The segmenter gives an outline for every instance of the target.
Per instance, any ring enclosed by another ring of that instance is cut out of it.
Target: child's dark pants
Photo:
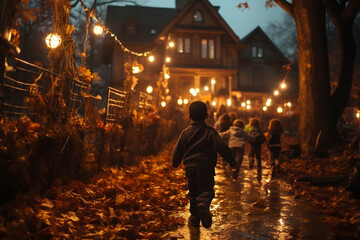
[[[186,168],[186,176],[188,180],[188,186],[189,194],[188,194],[190,202],[190,211],[191,215],[196,216],[200,216],[195,209],[199,203],[204,203],[209,208],[212,200],[215,196],[213,188],[214,186],[214,172],[211,168],[210,170],[199,168]]]
[[[250,168],[252,168],[254,161],[254,156],[255,156],[257,163],[257,169],[258,173],[261,173],[262,169],[261,162],[261,144],[256,144],[258,145],[250,145],[250,151],[248,156],[250,164]]]

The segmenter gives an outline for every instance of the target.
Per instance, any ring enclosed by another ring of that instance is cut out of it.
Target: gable
[[[263,57],[265,60],[269,60],[283,62],[288,62],[288,61],[282,53],[268,37],[259,26],[250,33],[242,39],[242,43],[247,45],[247,47],[239,54],[239,58],[242,59],[248,59],[252,57],[252,54],[253,48],[261,47],[263,50]]]
[[[176,16],[166,27],[160,35],[164,36],[168,33],[174,28],[181,28],[199,30],[210,30],[223,31],[231,37],[233,44],[239,44],[240,42],[238,37],[231,28],[221,16],[218,12],[219,7],[215,7],[207,0],[190,0],[180,11]],[[193,16],[196,11],[202,12],[203,21],[200,23],[194,22]]]

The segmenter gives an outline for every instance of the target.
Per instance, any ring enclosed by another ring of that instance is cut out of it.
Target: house
[[[125,62],[135,61],[141,64],[144,70],[136,75],[139,79],[136,90],[144,91],[148,85],[155,86],[158,79],[166,78],[165,84],[168,89],[167,94],[173,99],[200,99],[213,103],[213,105],[226,104],[229,97],[237,100],[249,93],[258,92],[262,94],[273,90],[272,85],[277,83],[285,70],[280,67],[288,62],[260,28],[255,29],[242,42],[219,14],[219,7],[215,7],[207,0],[176,0],[176,9],[133,6],[108,6],[106,21],[105,25],[117,36],[123,45],[116,43],[112,37],[105,38],[103,60],[106,64],[111,64],[111,77],[110,84],[115,87],[120,88],[125,77],[123,66]],[[146,53],[144,57],[128,53],[126,49],[140,53]],[[254,47],[257,47],[256,58],[252,55]]]
[[[296,101],[298,91],[297,70],[296,64],[289,65],[289,61],[268,37],[260,27],[257,27],[240,41],[247,46],[243,51],[239,52],[238,59],[238,77],[236,82],[233,82],[232,90],[234,97],[240,93],[242,99],[253,99],[260,100],[264,102],[268,97],[272,95],[275,90],[281,89],[281,83],[285,83],[287,88],[282,90],[282,99],[287,99],[292,101]],[[290,67],[290,69],[285,68]]]

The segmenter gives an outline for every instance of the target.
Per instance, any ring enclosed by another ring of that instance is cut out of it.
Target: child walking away
[[[172,164],[175,168],[183,162],[185,169],[188,185],[190,205],[190,211],[191,215],[188,222],[190,226],[199,227],[201,222],[203,227],[208,228],[212,225],[211,215],[209,210],[211,202],[214,197],[214,183],[215,167],[217,163],[217,152],[229,163],[231,167],[236,168],[236,162],[231,151],[214,128],[206,125],[205,120],[208,116],[206,104],[201,101],[194,101],[189,106],[189,117],[192,124],[183,130],[175,146],[172,159]]]
[[[270,139],[268,143],[269,152],[270,152],[271,173],[271,177],[272,179],[276,177],[280,170],[280,159],[279,159],[281,151],[281,136],[283,132],[282,125],[279,119],[272,119],[269,124],[269,134],[268,138]]]
[[[251,118],[248,127],[246,128],[248,132],[249,135],[255,138],[254,142],[250,143],[250,151],[248,155],[249,161],[249,168],[252,169],[254,164],[254,157],[256,158],[257,168],[257,176],[259,183],[261,180],[262,174],[261,155],[262,145],[266,140],[266,139],[260,128],[260,120],[257,118]]]
[[[233,170],[233,175],[231,176],[235,179],[237,179],[238,178],[239,172],[243,159],[244,149],[246,141],[247,142],[253,142],[256,140],[253,137],[248,135],[244,130],[244,123],[241,119],[237,119],[233,122],[233,126],[230,127],[230,129],[224,132],[219,133],[222,138],[227,142],[237,162],[237,168]]]

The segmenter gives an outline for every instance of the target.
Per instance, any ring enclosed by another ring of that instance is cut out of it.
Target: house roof
[[[268,45],[268,46],[272,48],[272,49],[278,56],[281,60],[288,62],[288,61],[284,55],[278,48],[269,38],[265,32],[258,26],[251,32],[242,39],[242,43],[244,44],[248,44],[251,43],[255,36],[260,35],[265,41]]]
[[[239,38],[218,12],[219,7],[215,7],[207,0],[189,0],[182,9],[164,8],[133,6],[108,6],[106,21],[105,25],[118,37],[120,41],[128,43],[153,43],[159,40],[169,32],[196,3],[202,2],[224,28],[234,41],[236,43],[240,43]],[[123,32],[123,24],[132,19],[134,21],[137,27],[137,33],[133,35],[125,34]]]
[[[240,43],[240,39],[239,38],[232,29],[221,16],[218,12],[219,8],[219,7],[214,6],[207,0],[190,0],[178,13],[175,18],[173,18],[171,22],[165,27],[163,31],[159,36],[164,35],[171,30],[182,17],[196,4],[200,2],[202,2],[215,17],[222,26],[226,29],[227,33],[231,36],[235,43]]]
[[[130,42],[149,43],[154,41],[168,24],[169,24],[179,11],[178,9],[162,8],[149,7],[133,6],[108,6],[107,10],[106,25],[119,39],[121,41],[126,42]],[[137,34],[132,35],[124,34],[123,31],[123,24],[130,20],[133,20],[137,27]]]

